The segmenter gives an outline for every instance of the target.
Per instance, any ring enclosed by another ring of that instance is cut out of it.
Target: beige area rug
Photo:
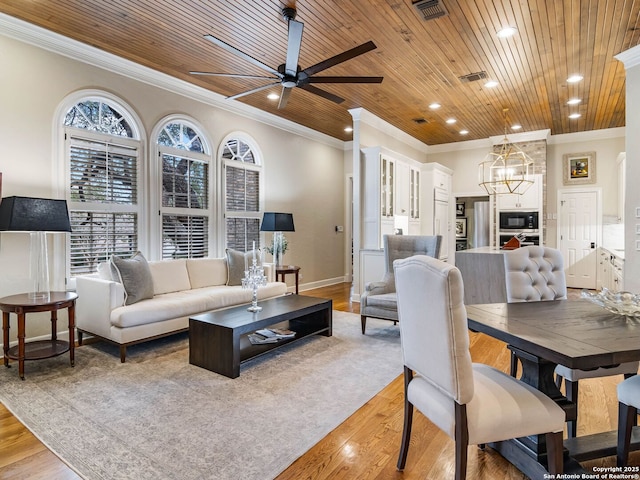
[[[242,365],[240,378],[231,379],[188,364],[188,338],[181,335],[129,348],[126,364],[120,364],[117,348],[104,343],[82,346],[76,350],[76,367],[70,368],[67,355],[26,363],[26,381],[19,381],[16,368],[0,368],[0,401],[55,453],[81,476],[87,479],[187,479],[262,480],[273,478],[358,409],[402,372],[399,329],[390,322],[368,319],[367,335],[361,335],[358,315],[333,311],[333,337],[313,336]]]

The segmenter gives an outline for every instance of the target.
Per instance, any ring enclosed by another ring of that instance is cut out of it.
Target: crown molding
[[[578,142],[595,141],[622,137],[623,139],[626,135],[626,127],[615,127],[617,128],[612,128],[588,131],[584,132],[578,132],[551,136],[548,142],[550,145],[567,143]]]
[[[373,127],[378,130],[396,139],[418,151],[427,154],[429,146],[403,131],[361,107],[348,110],[354,120],[355,121],[359,121]]]
[[[333,137],[234,100],[228,100],[223,96],[192,84],[96,48],[2,13],[0,13],[0,34],[69,58],[90,65],[181,95],[214,107],[251,119],[344,151],[344,142]]]
[[[625,70],[627,70],[640,64],[640,45],[636,45],[638,46],[633,47],[614,56],[618,60],[624,64]]]
[[[491,136],[490,138],[492,145],[500,145],[504,144],[505,137],[510,143],[518,143],[534,141],[541,140],[548,140],[550,133],[550,129],[546,129],[544,130],[540,130],[528,132],[525,132],[514,134],[495,136]]]

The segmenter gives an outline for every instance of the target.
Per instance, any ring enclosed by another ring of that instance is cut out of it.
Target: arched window
[[[160,209],[162,224],[162,258],[187,258],[206,257],[209,252],[209,231],[212,214],[210,184],[210,154],[208,145],[198,128],[188,120],[177,119],[167,121],[158,132],[156,141],[161,172],[161,202]]]
[[[261,181],[262,169],[259,151],[251,139],[242,134],[233,134],[226,138],[221,147],[220,157],[224,172],[224,182],[225,202],[224,207],[225,229],[225,243],[227,247],[242,251],[249,251],[255,242],[256,246],[260,246],[260,223],[262,215]]]
[[[65,158],[69,192],[68,201],[72,231],[70,237],[70,276],[95,272],[99,262],[107,260],[111,255],[130,256],[138,250],[140,211],[139,199],[140,155],[142,144],[136,123],[125,107],[110,99],[93,96],[82,98],[65,112],[63,123],[65,136]]]

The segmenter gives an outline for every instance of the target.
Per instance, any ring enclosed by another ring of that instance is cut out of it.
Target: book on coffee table
[[[279,338],[274,336],[270,337],[268,337],[261,335],[257,333],[251,333],[247,335],[251,343],[252,344],[256,345],[263,344],[269,344],[276,343],[280,340]]]
[[[287,329],[275,328],[268,328],[266,329],[261,329],[254,332],[265,337],[270,338],[274,338],[280,339],[291,338],[295,337],[296,332]]]

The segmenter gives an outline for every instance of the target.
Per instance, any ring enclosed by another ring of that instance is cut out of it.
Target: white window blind
[[[160,131],[156,140],[158,147],[158,159],[162,171],[160,212],[162,220],[162,258],[186,258],[207,257],[209,250],[209,219],[212,214],[210,207],[210,156],[206,150],[202,136],[195,127],[182,121],[173,121],[165,125]]]
[[[127,257],[138,251],[138,161],[139,143],[134,141],[126,142],[106,135],[94,134],[84,135],[67,133],[66,147],[69,167],[70,191],[69,209],[72,231],[70,235],[70,276],[80,275],[95,272],[99,262],[107,260],[111,255]]]
[[[222,153],[225,172],[225,239],[227,247],[242,251],[247,251],[251,249],[254,242],[260,246],[260,224],[262,216],[260,198],[261,168],[255,153],[247,142],[236,138],[226,140]]]

